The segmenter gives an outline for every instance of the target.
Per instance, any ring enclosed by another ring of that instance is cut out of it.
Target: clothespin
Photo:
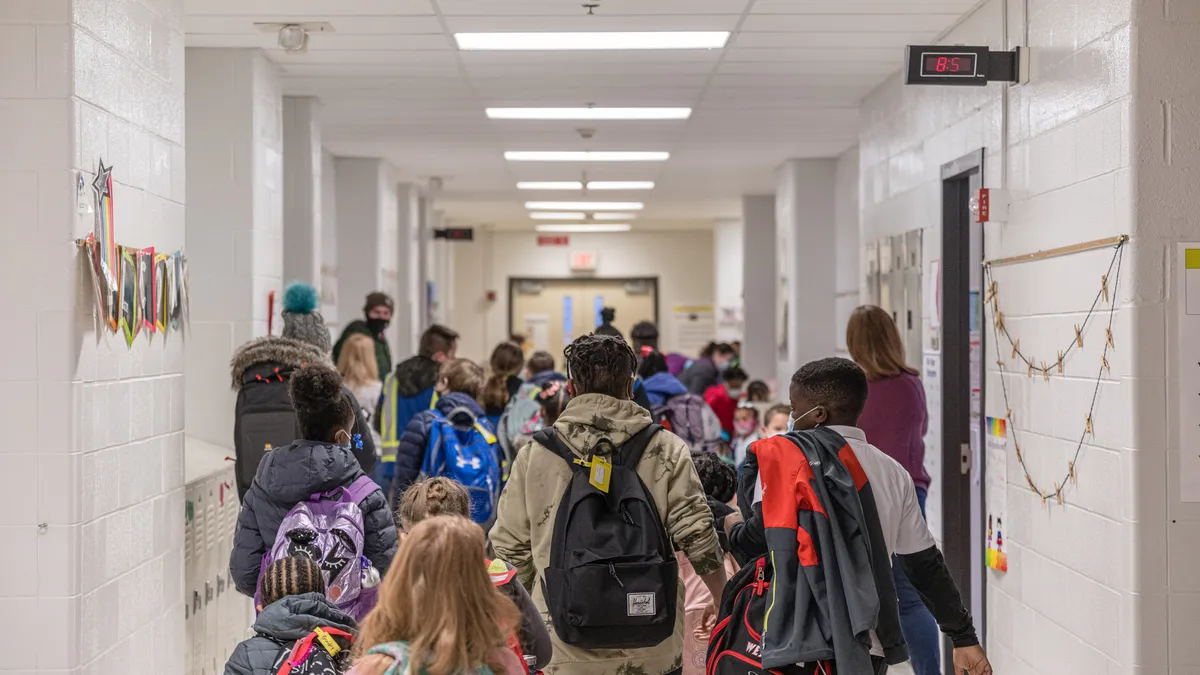
[[[1065,481],[1063,485],[1058,485],[1056,489],[1055,497],[1058,505],[1061,506],[1064,504],[1063,492],[1063,488],[1065,485]]]
[[[1109,361],[1106,356],[1107,355],[1102,355],[1102,366],[1105,371],[1111,374],[1111,370]]]
[[[1006,410],[1006,419],[1007,419],[1011,422],[1013,419],[1013,413],[1011,409],[1011,408],[1007,409]]]
[[[1105,273],[1102,277],[1102,289],[1101,289],[1104,302],[1106,303],[1110,302],[1109,292],[1108,285],[1108,277]]]
[[[995,314],[994,322],[997,329],[1002,331],[1005,330],[1004,321],[1004,316],[1003,312],[996,311]]]
[[[1045,492],[1039,492],[1040,497],[1043,510],[1045,510],[1047,506],[1047,500],[1048,498]]]
[[[1018,339],[1012,343],[1012,358],[1017,358],[1019,351],[1019,344],[1020,338],[1016,338]]]
[[[1032,378],[1033,374],[1034,367],[1032,361],[1027,361],[1028,368],[1027,375],[1028,378]]]
[[[1110,327],[1105,327],[1106,335],[1106,343],[1109,348],[1115,349],[1115,343],[1113,335]]]
[[[1091,414],[1089,413],[1086,419],[1085,433],[1089,435],[1094,435],[1093,424]]]
[[[1069,481],[1073,484],[1077,484],[1077,478],[1075,470],[1075,464],[1074,460],[1070,460],[1068,464],[1069,467],[1068,476]]]
[[[1048,382],[1050,381],[1049,369],[1046,365],[1045,361],[1041,361],[1042,365],[1041,370],[1045,381]]]
[[[1059,374],[1063,374],[1064,370],[1064,365],[1063,360],[1064,356],[1062,351],[1058,352],[1057,366],[1057,370]]]
[[[1076,342],[1078,347],[1082,349],[1084,346],[1082,335],[1082,330],[1079,325],[1075,325],[1074,328],[1076,336]]]
[[[985,304],[992,303],[992,301],[996,299],[997,295],[998,288],[998,284],[995,280],[991,280],[990,282],[985,300]]]

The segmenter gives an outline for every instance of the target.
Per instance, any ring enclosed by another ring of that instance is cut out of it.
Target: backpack
[[[273,675],[340,675],[349,672],[354,636],[341,630],[329,627],[317,627],[305,637],[293,643],[291,647],[283,649],[270,671]]]
[[[499,559],[493,560],[484,560],[492,585],[499,590],[511,581],[517,575],[517,570]],[[506,642],[508,649],[514,653],[520,663],[525,664],[527,672],[532,670],[530,659],[526,658],[521,645],[519,636],[515,629],[508,634]]]
[[[357,621],[361,621],[377,602],[377,573],[364,555],[365,526],[360,503],[379,488],[370,478],[362,476],[348,487],[339,487],[327,492],[312,495],[308,501],[300,502],[289,511],[280,524],[274,543],[262,558],[259,581],[271,563],[282,558],[305,555],[320,565],[326,586],[326,596],[334,605]],[[256,589],[255,605],[261,605],[260,590]]]
[[[444,415],[439,411],[434,411],[421,474],[426,477],[447,476],[465,487],[471,498],[471,519],[482,525],[490,524],[494,519],[501,483],[500,465],[496,447],[497,439],[485,425],[479,422],[471,411],[465,408],[457,408]],[[469,424],[464,425],[452,422],[450,418],[459,419],[469,418]]]
[[[572,470],[572,478],[561,499],[555,519],[549,566],[544,572],[543,593],[555,632],[565,644],[587,649],[624,649],[652,647],[671,637],[675,628],[679,577],[678,562],[652,496],[636,470],[641,457],[660,426],[651,424],[611,453],[611,470],[607,494],[590,483],[591,461],[603,446],[612,444],[602,441],[587,460],[579,459],[551,427],[536,433],[534,440],[564,460]]]
[[[411,653],[411,648],[407,642],[401,641],[395,641],[374,646],[366,651],[366,655],[380,655],[388,657],[394,661],[394,665],[386,671],[384,675],[414,675],[414,673],[424,673],[424,670],[417,670],[412,662]],[[488,666],[480,666],[472,671],[465,671],[460,675],[495,675]]]
[[[652,413],[655,419],[682,439],[689,447],[692,452],[715,451],[721,439],[722,428],[719,419],[702,397],[690,393],[677,395],[667,400],[664,405],[657,407]]]
[[[509,467],[515,461],[516,453],[533,434],[542,429],[541,405],[537,398],[542,389],[533,383],[524,383],[509,401],[497,427],[497,436]]]
[[[761,661],[762,635],[766,616],[771,600],[769,592],[773,573],[766,556],[761,556],[744,567],[728,582],[720,604],[718,620],[713,630],[707,652],[706,675],[811,675],[816,671],[817,663],[764,670]]]

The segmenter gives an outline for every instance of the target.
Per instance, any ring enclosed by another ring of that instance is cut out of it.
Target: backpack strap
[[[573,451],[563,442],[555,428],[551,427],[546,427],[536,432],[533,436],[533,440],[564,460],[567,464],[573,468],[575,467],[574,461],[576,457]]]
[[[360,503],[376,490],[382,489],[369,477],[364,475],[358,478],[350,486],[340,486],[323,493],[315,493],[310,496],[310,501],[317,502],[326,499],[336,499],[357,504]]]
[[[635,470],[654,435],[664,428],[660,425],[651,423],[632,437],[621,446],[617,454],[620,464]]]
[[[314,642],[332,657],[344,650],[331,636],[336,636],[346,639],[352,644],[354,639],[353,635],[339,629],[318,627],[304,638],[296,642],[290,654],[279,671],[277,675],[288,675],[298,666],[305,662],[314,648]]]

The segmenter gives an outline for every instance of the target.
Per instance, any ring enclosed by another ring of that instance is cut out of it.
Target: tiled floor
[[[913,671],[907,662],[896,666],[889,667],[888,675],[913,675]]]

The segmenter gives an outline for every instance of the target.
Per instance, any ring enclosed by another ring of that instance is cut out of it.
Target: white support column
[[[382,290],[395,298],[398,275],[397,262],[397,220],[396,193],[390,170],[383,160],[371,158],[336,158],[335,163],[335,181],[337,205],[337,243],[339,310],[340,323],[344,325],[363,316],[363,307],[367,294]],[[398,337],[394,321],[388,332],[389,344],[394,345]]]
[[[321,303],[321,310],[327,325],[335,336],[341,323],[338,308],[339,295],[337,245],[337,224],[336,173],[334,156],[327,152],[322,152],[321,187]]]
[[[278,69],[260,51],[245,49],[187,49],[187,139],[192,151],[187,158],[188,211],[187,243],[191,275],[191,332],[186,356],[188,435],[222,447],[232,447],[235,397],[225,365],[239,345],[268,332],[269,294],[282,287],[283,251],[282,97]]]
[[[283,127],[284,225],[284,282],[303,281],[320,290],[322,283],[321,267],[322,263],[322,175],[323,157],[319,111],[321,103],[314,97],[283,97]]]
[[[776,200],[775,195],[743,196],[742,243],[742,292],[744,299],[744,319],[746,327],[743,343],[742,361],[745,369],[754,376],[769,380],[775,380],[779,353],[777,319],[777,294],[778,282],[776,271],[778,244],[775,219]]]
[[[397,212],[397,265],[398,273],[393,323],[396,327],[397,341],[392,347],[393,354],[410,355],[416,352],[419,339],[420,278],[418,265],[420,225],[420,206],[419,189],[413,184],[402,183],[396,186]]]
[[[794,371],[809,361],[834,355],[837,347],[831,327],[836,323],[835,302],[837,291],[837,264],[835,197],[837,159],[815,159],[811,160],[788,160],[780,170],[776,206],[776,220],[779,256],[779,275],[785,296],[784,328],[787,348],[779,365],[779,381],[786,384]]]
[[[744,341],[744,328],[722,325],[721,320],[726,309],[742,311],[744,306],[743,291],[744,262],[743,257],[743,222],[737,219],[719,220],[714,227],[714,273],[716,308],[718,322],[717,339],[724,342]],[[755,377],[770,377],[774,370],[769,373],[750,373]]]

